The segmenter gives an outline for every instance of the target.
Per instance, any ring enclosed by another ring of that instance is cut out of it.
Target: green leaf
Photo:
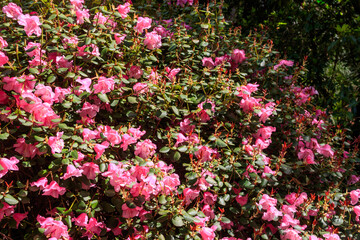
[[[5,195],[4,199],[6,203],[11,204],[9,205],[14,205],[18,204],[19,201],[16,199],[11,195],[7,194],[8,195]]]
[[[177,151],[176,151],[173,158],[174,161],[178,161],[181,157],[181,154]]]
[[[38,69],[34,68],[30,68],[29,71],[30,73],[34,74],[38,74],[39,73]]]
[[[4,134],[0,134],[0,138],[1,140],[5,140],[9,137],[9,133],[2,133]]]
[[[184,226],[183,218],[181,216],[177,215],[178,216],[174,216],[172,219],[172,223],[177,227],[181,227]]]
[[[99,99],[103,102],[108,103],[110,102],[106,94],[100,93],[98,95]]]
[[[179,110],[175,107],[177,106],[171,106],[172,109],[175,114],[179,116],[180,115]]]
[[[209,27],[209,25],[207,24],[201,24],[201,28],[208,29]]]
[[[218,137],[215,141],[215,145],[218,147],[223,148],[223,147],[227,147],[227,144],[223,141],[220,139]]]
[[[133,104],[137,103],[137,98],[132,96],[129,96],[128,98],[128,102]]]
[[[170,148],[165,146],[166,147],[162,147],[159,151],[162,153],[166,153],[169,152]]]
[[[47,79],[47,83],[51,83],[55,81],[56,80],[56,76],[54,75],[50,75]]]

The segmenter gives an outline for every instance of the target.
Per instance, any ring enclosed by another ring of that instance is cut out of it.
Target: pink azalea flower
[[[244,206],[248,201],[248,194],[247,194],[244,196],[239,195],[234,199],[242,206]]]
[[[357,190],[353,190],[350,192],[350,196],[351,200],[350,204],[354,205],[358,203],[360,196],[360,189],[355,189]]]
[[[302,240],[302,237],[299,235],[300,231],[290,228],[285,230],[284,231],[284,235],[281,236],[281,240]]]
[[[187,117],[186,119],[185,119],[181,122],[180,123],[180,130],[184,132],[184,133],[188,133],[192,132],[195,128],[195,126],[194,125],[190,125],[191,122],[190,121]]]
[[[276,69],[279,68],[279,67],[284,65],[287,66],[293,66],[294,62],[290,60],[282,60],[279,62],[280,63],[274,66],[274,70],[278,70]]]
[[[129,133],[137,140],[139,140],[146,132],[147,131],[142,131],[141,132],[140,127],[138,128],[131,128],[128,130],[128,134]]]
[[[211,69],[215,66],[215,64],[212,59],[213,58],[208,57],[204,57],[202,60],[202,64],[203,66],[208,68]]]
[[[81,117],[85,117],[94,118],[96,116],[100,109],[98,105],[93,105],[88,102],[85,102],[82,109],[80,111],[79,109],[80,115]]]
[[[147,17],[143,18],[144,17],[138,17],[137,24],[135,28],[134,26],[135,31],[136,31],[141,34],[143,33],[144,29],[148,29],[151,28],[152,19],[151,19]]]
[[[45,186],[43,190],[43,195],[47,195],[51,196],[55,198],[58,198],[60,194],[61,195],[65,194],[66,190],[64,187],[60,187],[56,181],[54,181],[50,182],[50,184]]]
[[[171,69],[167,67],[166,66],[166,70],[168,74],[169,75],[167,75],[170,80],[173,81],[174,81],[176,76],[181,70],[180,68]]]
[[[263,139],[267,139],[271,138],[272,133],[276,131],[276,128],[275,127],[267,126],[265,127],[263,127],[258,130],[255,136],[257,138],[262,137]]]
[[[156,48],[160,48],[162,45],[161,40],[161,36],[157,34],[156,30],[151,32],[146,34],[145,36],[144,45],[147,46],[148,49],[152,50]]]
[[[125,39],[126,35],[127,34],[120,35],[119,33],[115,33],[114,36],[116,43],[119,44]]]
[[[73,66],[73,61],[70,61],[66,60],[64,56],[57,56],[56,59],[56,68],[66,68],[71,69]]]
[[[76,223],[74,224],[78,226],[85,227],[88,223],[88,215],[86,213],[82,213],[76,218],[72,218],[72,221]]]
[[[317,149],[317,152],[325,156],[326,157],[333,157],[334,155],[334,153],[330,146],[331,145],[326,144]]]
[[[6,16],[15,20],[16,18],[17,20],[19,16],[22,15],[22,11],[21,7],[18,6],[14,3],[9,3],[9,4],[3,7],[2,10],[6,15]]]
[[[38,150],[35,145],[29,144],[26,143],[24,138],[19,138],[15,144],[12,146],[14,147],[16,152],[17,152],[24,157],[28,157],[32,158],[35,157],[36,154],[38,154]]]
[[[316,162],[314,160],[314,154],[312,150],[311,149],[307,149],[301,148],[298,154],[298,158],[301,159],[305,160],[307,164],[316,164]]]
[[[5,54],[4,52],[0,51],[0,67],[6,64],[9,60],[9,59]]]
[[[255,108],[260,106],[261,105],[260,103],[261,99],[257,99],[252,97],[250,97],[246,99],[242,99],[239,105],[240,105],[240,109],[241,107],[245,113],[249,113],[253,111],[254,109]]]
[[[108,78],[102,76],[98,79],[98,83],[93,86],[95,95],[96,94],[99,93],[104,93],[104,94],[109,92],[113,90],[114,90],[115,83],[114,81],[114,77]]]
[[[66,49],[70,46],[71,47],[76,47],[78,44],[78,40],[77,36],[72,36],[74,37],[64,38],[63,41],[65,43],[64,45],[64,49]]]
[[[122,217],[127,218],[133,218],[139,215],[140,211],[142,208],[137,206],[134,208],[130,208],[125,204],[123,204],[122,207]]]
[[[135,95],[138,95],[147,93],[149,90],[148,85],[145,83],[136,83],[133,87],[133,88]]]
[[[126,18],[128,13],[130,12],[130,8],[131,4],[128,2],[124,3],[126,4],[120,5],[116,8],[120,14],[122,19],[125,19]]]
[[[10,205],[5,202],[0,203],[4,206],[0,209],[0,221],[2,220],[4,216],[9,216],[14,213],[14,208],[15,210],[16,205]]]
[[[6,40],[4,40],[0,35],[0,50],[1,50],[6,47],[8,46],[8,44]]]
[[[39,17],[35,16],[31,16],[28,14],[24,14],[26,15],[20,15],[18,18],[18,24],[24,26],[24,29],[27,35],[28,36],[32,36],[30,35],[34,34],[39,37],[40,36],[42,31],[40,27],[41,24],[40,21]]]
[[[40,215],[37,216],[37,217],[37,220],[40,224],[41,228],[45,229],[44,233],[43,234],[49,238],[53,240],[58,239],[63,239],[61,238],[67,239],[71,238],[70,237],[68,233],[68,229],[66,225],[61,221],[54,220],[52,217],[45,218]]]
[[[7,104],[9,99],[8,95],[4,92],[5,91],[0,90],[0,104]]]
[[[263,198],[259,201],[259,205],[263,206],[262,207],[262,209],[267,210],[270,206],[275,207],[277,203],[277,200],[275,198],[271,198],[269,195],[265,194],[261,197]]]
[[[185,205],[189,205],[191,202],[193,200],[199,196],[199,192],[201,191],[197,190],[194,190],[189,188],[185,188],[183,191],[183,194],[185,198],[184,203],[185,201]]]
[[[67,170],[63,177],[60,177],[60,179],[64,179],[65,180],[71,177],[79,177],[81,176],[83,171],[82,169],[78,169],[73,165],[68,165],[67,168]]]
[[[55,99],[55,94],[50,86],[46,86],[42,84],[39,83],[36,87],[36,91],[34,93],[37,97],[41,97],[41,99],[45,102],[50,103],[48,104],[53,104],[53,103]]]
[[[89,11],[88,9],[81,9],[83,10],[78,9],[77,11],[76,9],[77,23],[78,24],[82,24],[84,23],[84,19],[87,18],[88,20],[90,16]]]
[[[100,235],[101,231],[101,229],[106,227],[104,223],[100,222],[98,222],[94,217],[90,218],[89,222],[85,227],[86,231],[83,235],[84,237],[88,237],[88,239],[90,239],[92,238],[94,234]],[[110,230],[109,228],[108,232]]]
[[[36,78],[32,75],[23,75],[20,77],[7,77],[7,76],[3,78],[3,83],[5,83],[3,87],[3,89],[9,91],[13,90],[18,93],[32,92],[33,88],[34,89],[36,81],[32,81]],[[25,79],[25,81],[21,83],[17,80],[18,78],[21,79]],[[38,101],[41,102],[41,101],[42,100]]]
[[[16,213],[12,215],[14,216],[12,216],[14,220],[15,220],[17,224],[16,223],[16,227],[17,229],[20,223],[23,219],[27,218],[28,212],[24,212],[26,213]]]
[[[195,152],[195,156],[202,162],[209,161],[211,161],[217,153],[217,151],[210,148],[206,146],[200,146],[198,151]]]
[[[11,157],[10,159],[4,158],[0,158],[0,164],[3,169],[1,170],[0,171],[0,178],[2,178],[9,170],[18,171],[19,169],[16,164],[20,162],[19,161],[16,157]]]
[[[43,177],[39,179],[37,180],[39,181],[33,182],[29,185],[34,186],[35,186],[39,188],[41,189],[39,190],[43,190],[46,186],[47,188],[48,182],[47,178]]]
[[[83,175],[85,175],[88,179],[92,180],[96,178],[96,174],[100,173],[99,166],[96,164],[92,162],[87,162],[89,163],[85,163],[81,168]]]
[[[99,159],[101,157],[105,150],[106,149],[109,147],[109,143],[108,141],[104,141],[104,142],[100,144],[96,144],[94,148],[95,151],[97,155],[96,154],[96,159]]]
[[[84,0],[70,0],[71,5],[73,6],[75,10],[79,10],[82,9],[84,2]]]
[[[212,228],[206,227],[202,227],[200,231],[199,231],[201,236],[203,240],[211,240],[215,239],[215,231],[217,227],[215,226],[210,227]]]
[[[145,141],[139,142],[137,143],[135,151],[135,155],[136,155],[144,159],[146,159],[154,155],[155,154],[155,150],[157,149],[156,145],[151,142],[151,140],[147,139]]]
[[[63,132],[57,132],[57,133],[56,137],[50,137],[48,141],[48,145],[50,146],[52,154],[58,153],[62,153],[61,152],[64,146],[64,140],[60,138],[63,134]]]
[[[143,75],[143,72],[140,67],[136,66],[132,66],[130,69],[128,75],[129,73],[129,78],[133,78],[138,79]]]
[[[270,206],[267,208],[267,212],[264,212],[263,216],[262,217],[263,220],[272,221],[276,219],[278,217],[283,215],[282,212],[277,210],[276,207],[272,206]]]
[[[339,236],[337,235],[339,234],[332,233],[330,234],[324,234],[323,237],[325,237],[325,240],[341,240]]]
[[[128,134],[124,134],[123,136],[122,134],[122,143],[120,147],[124,150],[122,151],[126,151],[127,150],[129,145],[132,144],[136,143],[137,141],[136,139]]]
[[[231,57],[231,58],[236,64],[240,64],[241,63],[248,58],[246,57],[245,56],[245,51],[243,50],[235,49],[232,54]]]
[[[175,191],[176,189],[180,184],[179,176],[176,174],[174,173],[169,176],[165,176],[161,182],[160,181],[160,185],[162,189],[164,194],[166,195],[170,195],[170,193]]]
[[[205,192],[203,196],[203,201],[206,205],[207,204],[211,206],[214,205],[217,199],[217,195],[213,195],[213,194],[209,192]]]
[[[209,205],[205,204],[201,210],[205,215],[206,216],[210,218],[210,219],[214,219],[215,217],[214,211],[213,211]]]
[[[87,78],[81,79],[79,76],[76,80],[76,82],[80,83],[81,85],[78,91],[81,93],[84,91],[91,93],[92,93],[92,90],[90,88],[92,81],[90,78]]]

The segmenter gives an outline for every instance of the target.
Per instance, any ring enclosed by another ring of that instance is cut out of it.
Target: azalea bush
[[[315,88],[301,86],[298,81],[307,72],[303,64],[280,58],[270,39],[259,29],[244,37],[239,29],[231,27],[222,14],[222,3],[213,2],[205,6],[189,0],[166,1],[162,4],[151,2],[136,7],[130,2],[88,2],[72,0],[64,1],[3,3],[0,19],[0,62],[1,156],[0,235],[5,239],[235,239],[330,240],[359,238],[360,194],[359,177],[356,173],[359,139],[352,139],[348,130],[330,124],[327,112],[311,103],[318,94]]]

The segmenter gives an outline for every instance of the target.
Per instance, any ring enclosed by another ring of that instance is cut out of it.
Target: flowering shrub
[[[351,140],[346,131],[330,124],[330,115],[310,103],[317,92],[314,88],[298,86],[297,80],[305,73],[305,67],[290,60],[278,59],[270,41],[257,31],[248,36],[242,36],[240,29],[231,29],[221,13],[221,4],[212,3],[205,7],[193,1],[167,1],[163,4],[151,3],[146,6],[147,14],[129,3],[107,4],[90,8],[81,0],[66,2],[46,3],[43,13],[30,12],[33,5],[27,7],[8,3],[2,7],[0,30],[1,89],[0,94],[1,143],[0,174],[1,179],[0,212],[1,235],[23,239],[257,239],[358,239],[360,186],[355,169],[358,162],[358,140]]]

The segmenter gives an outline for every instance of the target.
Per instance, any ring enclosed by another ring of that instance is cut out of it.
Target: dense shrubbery
[[[1,109],[1,187],[0,234],[15,239],[221,239],[358,239],[360,207],[358,203],[360,177],[353,171],[358,162],[358,140],[350,139],[347,130],[330,124],[329,115],[312,104],[312,100],[318,93],[313,87],[301,87],[297,81],[307,71],[301,64],[279,58],[271,42],[259,31],[244,37],[239,29],[233,29],[223,18],[221,4],[212,3],[205,7],[189,1],[167,1],[163,4],[152,3],[137,9],[128,3],[86,6],[81,0],[65,3],[61,2],[18,7],[10,3],[2,8],[0,29]],[[41,6],[42,15],[27,10]]]
[[[307,57],[306,66],[308,70],[301,83],[314,86],[322,95],[315,101],[332,112],[335,124],[342,124],[352,128],[356,135],[360,135],[360,98],[359,94],[360,78],[359,58],[360,48],[360,30],[359,26],[360,16],[360,6],[359,1],[329,0],[302,0],[298,1],[280,0],[267,0],[239,1],[225,0],[227,13],[235,25],[240,25],[245,33],[262,24],[268,29],[267,33],[273,41],[276,49],[281,49],[281,53],[293,60],[301,62]]]

